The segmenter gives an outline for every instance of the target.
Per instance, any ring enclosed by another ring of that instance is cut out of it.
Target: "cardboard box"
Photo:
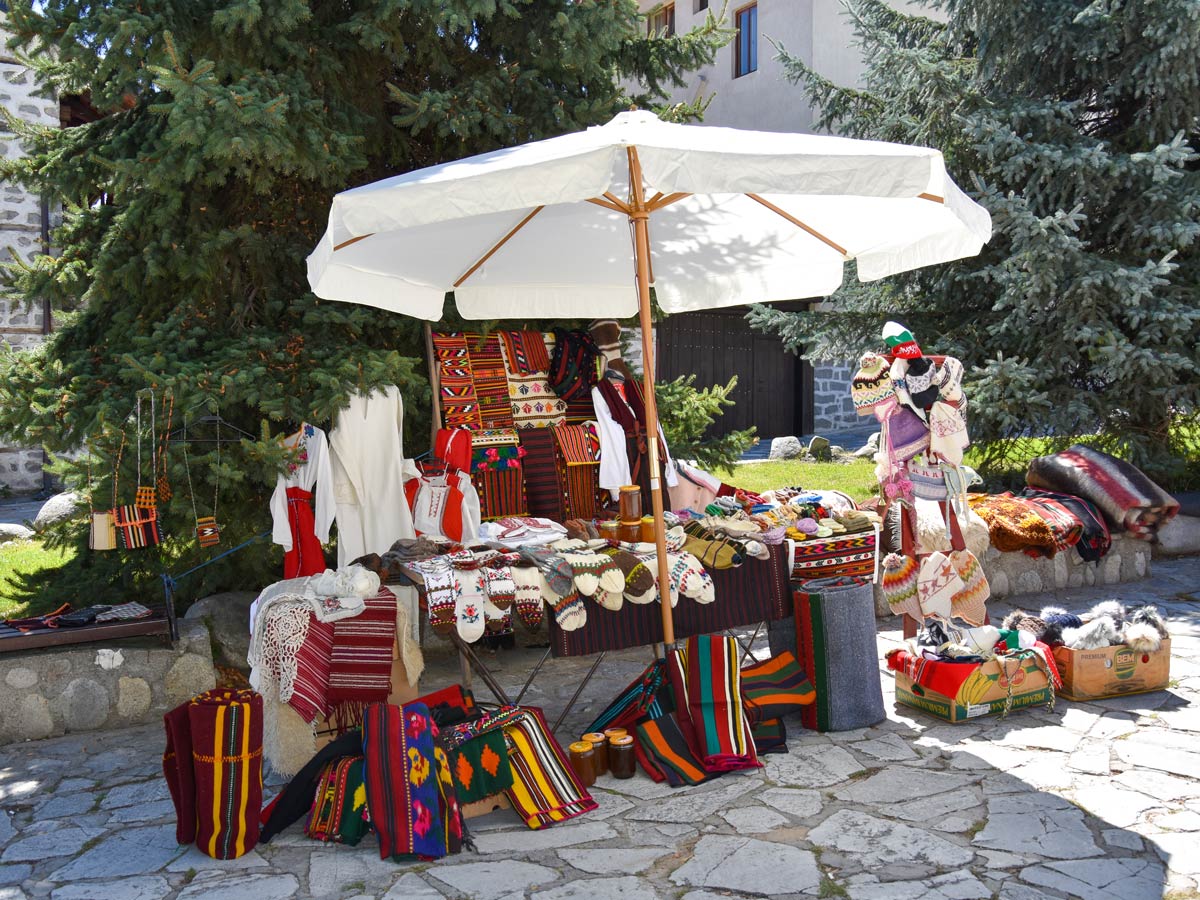
[[[476,818],[500,810],[512,809],[511,804],[506,794],[502,793],[485,799],[461,805],[462,816],[466,819]]]
[[[1054,657],[1063,679],[1060,695],[1071,700],[1089,700],[1162,690],[1168,686],[1170,663],[1170,640],[1164,640],[1160,649],[1151,653],[1137,652],[1123,645],[1087,650],[1075,650],[1060,646],[1054,649]]]
[[[915,683],[901,671],[895,674],[896,700],[903,705],[920,710],[951,723],[961,723],[978,717],[1003,713],[1008,695],[1009,677],[1012,682],[1012,711],[1047,704],[1051,698],[1047,677],[1034,659],[1026,657],[1019,661],[1007,662],[1007,674],[1000,660],[993,660],[979,665],[976,671],[963,683],[956,697],[948,697]]]

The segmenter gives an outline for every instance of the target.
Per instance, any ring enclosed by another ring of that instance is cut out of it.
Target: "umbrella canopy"
[[[308,261],[310,285],[319,297],[365,304],[435,321],[441,318],[445,292],[454,291],[459,313],[467,319],[630,317],[639,310],[627,205],[630,181],[629,148],[636,148],[650,213],[651,267],[658,303],[666,313],[829,295],[841,284],[844,261],[857,259],[859,279],[868,280],[977,254],[992,232],[988,212],[965,196],[947,175],[940,151],[889,143],[664,123],[648,112],[626,112],[604,126],[428,168],[345,191],[334,198],[327,232]]]
[[[952,183],[938,150],[879,142],[664,123],[650,112],[626,112],[602,126],[409,173],[343,192],[333,199],[327,231],[307,262],[310,285],[318,297],[363,304],[432,321],[442,318],[445,294],[453,290],[459,313],[467,319],[640,317],[646,373],[647,434],[657,433],[649,291],[653,282],[659,304],[667,313],[829,295],[841,284],[844,262],[855,258],[860,279],[868,280],[977,254],[991,233],[990,216]],[[659,586],[668,584],[657,441],[648,442],[652,500],[658,528]],[[673,641],[670,605],[663,602],[664,641]]]

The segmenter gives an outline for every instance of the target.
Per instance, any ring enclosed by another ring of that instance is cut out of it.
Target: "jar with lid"
[[[584,788],[594,785],[596,778],[595,757],[592,742],[582,740],[569,744],[570,765]]]
[[[582,740],[591,743],[595,756],[595,775],[599,776],[607,773],[609,769],[608,762],[608,750],[607,737],[601,732],[593,732],[582,735]]]
[[[642,499],[640,486],[635,485],[620,486],[618,499],[619,519],[623,522],[640,522],[642,515]]]
[[[622,779],[632,778],[636,771],[636,760],[632,736],[626,735],[611,740],[609,755],[609,761],[612,774],[615,778]]]

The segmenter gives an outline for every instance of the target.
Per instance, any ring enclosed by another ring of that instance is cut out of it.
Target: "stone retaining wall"
[[[1097,563],[1084,563],[1074,549],[1059,553],[1052,559],[1032,558],[1022,553],[1001,553],[990,545],[981,562],[991,588],[991,596],[998,599],[1024,594],[1040,593],[1087,586],[1120,584],[1138,581],[1150,575],[1152,544],[1123,535],[1114,535],[1111,551]],[[890,616],[891,612],[877,584],[875,590],[876,613],[880,616]]]
[[[161,638],[142,638],[0,654],[0,745],[81,731],[116,728],[158,721],[163,713],[201,692],[216,686],[209,632],[202,621],[180,619],[180,642],[169,648]]]
[[[813,427],[817,432],[852,428],[863,425],[856,413],[851,396],[849,386],[857,366],[850,362],[837,362],[821,361],[813,364]]]

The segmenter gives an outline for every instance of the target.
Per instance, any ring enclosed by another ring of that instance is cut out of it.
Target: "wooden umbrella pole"
[[[655,527],[655,537],[660,603],[663,631],[664,651],[674,643],[673,612],[670,599],[670,566],[666,550],[664,508],[658,438],[659,423],[654,382],[655,360],[653,344],[650,299],[650,252],[648,226],[649,211],[645,201],[641,168],[635,147],[628,150],[630,184],[629,215],[634,227],[634,243],[642,346],[647,440],[650,471],[650,488]]]

